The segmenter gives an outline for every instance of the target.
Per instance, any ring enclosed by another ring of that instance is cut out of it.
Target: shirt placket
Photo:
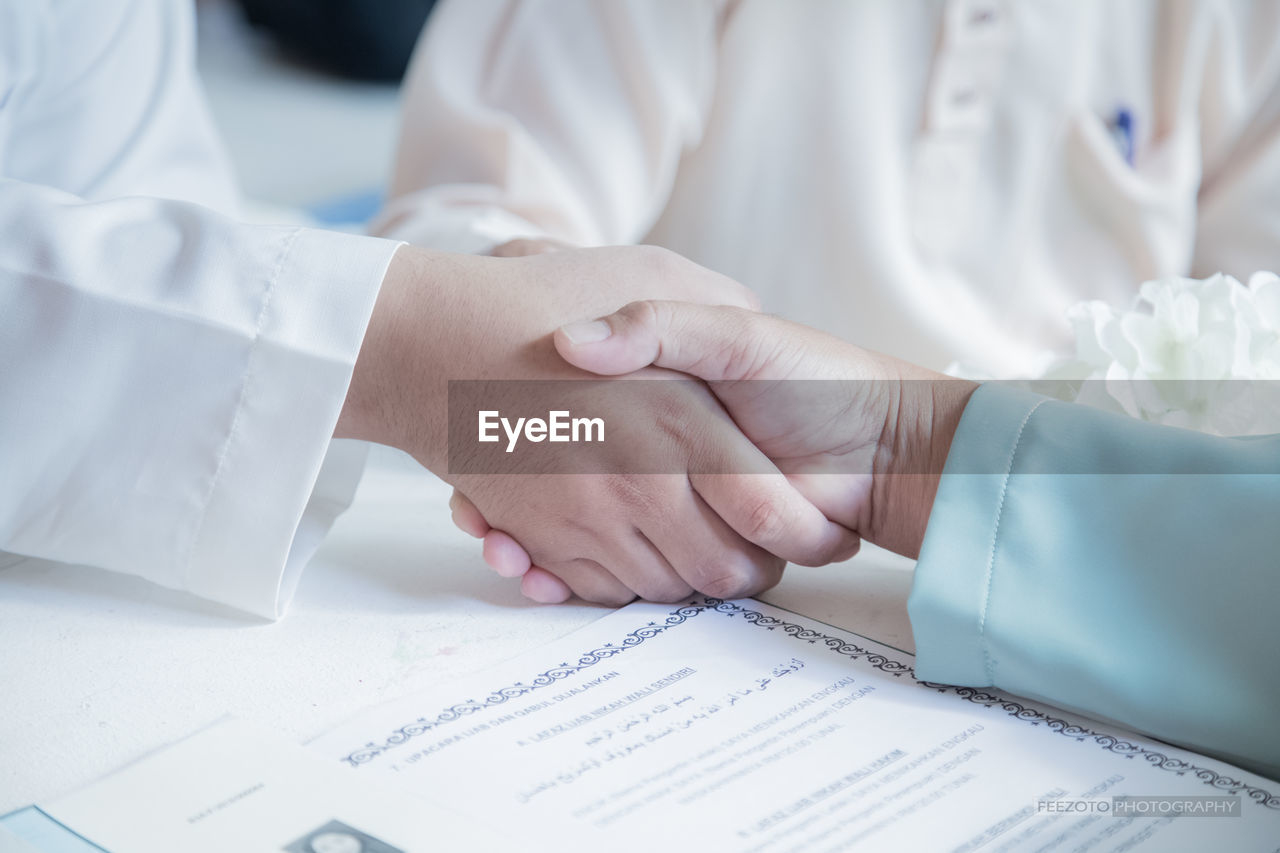
[[[917,247],[928,258],[941,260],[958,252],[969,242],[973,229],[981,145],[991,126],[995,96],[1005,68],[1011,30],[1010,5],[1006,0],[948,0],[926,95],[922,122],[911,159],[911,227]]]

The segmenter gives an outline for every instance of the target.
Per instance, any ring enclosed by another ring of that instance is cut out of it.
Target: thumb
[[[765,325],[773,318],[741,308],[656,300],[631,303],[613,314],[596,320],[568,324],[554,332],[554,345],[566,362],[584,370],[603,375],[617,375],[630,373],[650,365],[674,370],[708,381],[729,381],[756,377],[759,357],[768,350]]]

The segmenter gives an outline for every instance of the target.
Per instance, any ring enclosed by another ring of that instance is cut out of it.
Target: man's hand
[[[613,311],[639,294],[659,294],[748,307],[754,300],[740,285],[662,250],[643,248],[569,250],[516,258],[455,256],[404,247],[397,253],[372,318],[335,436],[362,438],[400,447],[465,492],[493,526],[507,532],[537,564],[551,570],[575,593],[588,600],[620,605],[639,593],[656,600],[677,600],[696,590],[722,596],[749,594],[777,582],[784,558],[807,563],[822,563],[856,548],[856,537],[823,516],[780,474],[727,477],[694,472],[633,478],[616,475],[450,477],[447,466],[447,391],[449,379],[575,379],[586,375],[562,361],[551,344],[551,333],[569,317]],[[675,440],[660,428],[634,424],[633,441],[650,441],[685,462],[710,459],[714,470],[759,470],[767,462],[704,390],[689,383],[645,383],[655,402],[638,411],[676,412],[689,426]]]
[[[942,469],[962,413],[976,385],[868,351],[808,327],[734,307],[652,301],[634,303],[603,319],[565,326],[554,335],[556,349],[570,364],[603,375],[622,375],[650,365],[678,371],[706,380],[737,425],[829,518],[874,543],[908,556],[917,557]]]
[[[602,375],[622,375],[652,365],[704,379],[741,429],[829,519],[879,545],[912,557],[918,555],[941,471],[962,412],[975,386],[857,347],[812,329],[752,311],[674,302],[638,302],[602,319],[568,325],[554,334],[556,350],[571,364]],[[491,563],[510,574],[524,574],[523,586],[550,597],[564,590],[555,576],[531,566],[517,542],[505,537],[492,544]],[[485,523],[469,517],[475,510],[464,505],[454,509],[460,525]]]

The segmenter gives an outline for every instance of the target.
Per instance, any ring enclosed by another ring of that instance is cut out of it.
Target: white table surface
[[[477,543],[452,527],[447,512],[448,487],[403,458],[379,448],[351,509],[340,520],[303,576],[289,614],[274,625],[125,575],[28,559],[0,570],[0,621],[4,647],[0,659],[0,813],[65,793],[228,714],[258,722],[299,741],[307,740],[364,708],[485,667],[563,635],[602,615],[601,608],[579,604],[540,607],[521,598],[516,583],[496,576],[483,565]],[[849,563],[818,569],[791,567],[780,586],[761,597],[769,602],[909,650],[913,648],[905,608],[912,563],[870,547]]]

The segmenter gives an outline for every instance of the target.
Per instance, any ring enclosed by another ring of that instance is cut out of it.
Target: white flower
[[[1234,369],[1236,373],[1266,380],[1280,380],[1280,277],[1273,273],[1260,273],[1253,275],[1248,286],[1248,300],[1242,299],[1237,322],[1243,326],[1237,341]]]
[[[1280,433],[1280,276],[1258,272],[1246,287],[1230,276],[1218,275],[1202,280],[1171,277],[1144,283],[1131,309],[1121,312],[1099,301],[1079,303],[1067,313],[1076,337],[1076,357],[1053,365],[1045,374],[1046,379],[1067,380],[1077,402],[1117,411],[1149,421],[1228,435]]]

